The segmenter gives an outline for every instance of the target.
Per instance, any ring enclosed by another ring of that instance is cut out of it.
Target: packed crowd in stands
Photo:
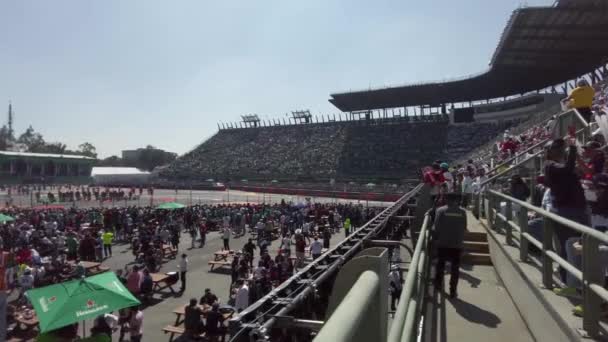
[[[7,287],[19,294],[8,310],[15,314],[28,304],[24,293],[30,289],[91,275],[108,270],[99,264],[112,256],[112,246],[117,242],[130,243],[134,259],[133,266],[125,265],[124,269],[115,270],[128,289],[146,304],[154,293],[152,276],[158,271],[167,257],[179,258],[178,266],[179,276],[171,276],[172,283],[181,280],[181,293],[185,290],[188,259],[185,253],[178,257],[180,241],[186,239],[192,247],[204,248],[207,234],[215,230],[222,236],[224,249],[219,252],[231,257],[231,294],[222,308],[218,308],[219,298],[208,288],[200,302],[223,312],[227,310],[240,311],[275,287],[305,263],[307,250],[313,259],[319,256],[324,248],[329,248],[330,238],[342,229],[346,235],[376,215],[379,209],[349,204],[319,204],[311,203],[294,205],[283,202],[275,205],[266,204],[200,205],[172,210],[163,210],[151,207],[44,209],[8,208],[1,213],[14,219],[5,219],[0,227],[0,246],[8,255],[4,277]],[[247,235],[251,233],[249,241],[240,252],[232,250],[230,244],[231,237]],[[186,312],[186,330],[199,331],[203,326],[203,322],[193,323],[192,313]],[[139,311],[128,310],[119,314],[131,316],[119,320],[121,325],[130,322]],[[211,334],[225,332],[215,326],[206,330]],[[9,325],[15,326],[13,315],[9,315]],[[90,333],[99,333],[97,322]],[[272,240],[278,240],[278,244],[271,250]]]
[[[418,166],[449,155],[462,155],[508,128],[514,123],[508,122],[499,124],[475,123],[467,125],[449,126],[446,121],[428,122],[410,122],[406,120],[394,120],[389,122],[365,123],[353,122],[249,128],[244,129],[222,130],[197,148],[180,158],[159,173],[162,178],[177,180],[209,178],[236,181],[244,179],[251,181],[259,180],[300,181],[327,183],[332,179],[345,182],[353,181],[394,183],[404,179],[417,177],[416,170]]]

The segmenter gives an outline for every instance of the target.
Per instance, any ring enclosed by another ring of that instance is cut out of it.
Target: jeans
[[[112,248],[111,244],[104,244],[104,248],[105,256],[107,257],[112,256]]]
[[[229,243],[229,239],[223,239],[223,245],[225,250],[230,250]]]
[[[456,291],[459,279],[459,273],[460,259],[462,250],[458,248],[438,248],[438,259],[436,267],[435,280],[434,278],[436,290],[443,287],[443,279],[445,266],[445,262],[448,261],[451,263],[450,278],[450,292],[454,292]]]

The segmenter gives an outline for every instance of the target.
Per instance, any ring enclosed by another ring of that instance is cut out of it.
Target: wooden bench
[[[162,250],[164,259],[165,258],[176,258],[177,254],[177,250],[171,246],[169,245],[163,245]]]
[[[230,267],[232,263],[231,261],[223,260],[220,260],[216,261],[209,261],[208,264],[212,266],[211,267],[210,271],[214,271],[213,270],[215,266],[221,267],[225,267],[226,266]]]
[[[170,335],[169,342],[173,341],[175,335],[182,335],[185,333],[185,329],[180,327],[169,325],[168,325],[161,329],[165,334],[169,333]],[[205,333],[204,332],[200,334],[199,333],[198,337],[201,338],[205,337]]]

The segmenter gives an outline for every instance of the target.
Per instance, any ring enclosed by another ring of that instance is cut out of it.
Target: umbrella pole
[[[82,337],[84,339],[86,334],[86,330],[85,325],[86,327],[86,321],[83,321],[83,325],[81,326],[83,326],[83,330]]]

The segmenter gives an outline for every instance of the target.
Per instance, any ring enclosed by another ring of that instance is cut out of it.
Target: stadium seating
[[[353,121],[221,130],[207,141],[160,171],[160,177],[177,181],[213,179],[238,181],[245,179],[251,181],[262,180],[327,182],[331,179],[347,182],[399,182],[404,179],[416,178],[419,166],[447,156],[458,156],[469,152],[510,127],[510,123],[497,124],[479,123],[450,126],[445,120],[413,121],[402,119],[387,120]]]

